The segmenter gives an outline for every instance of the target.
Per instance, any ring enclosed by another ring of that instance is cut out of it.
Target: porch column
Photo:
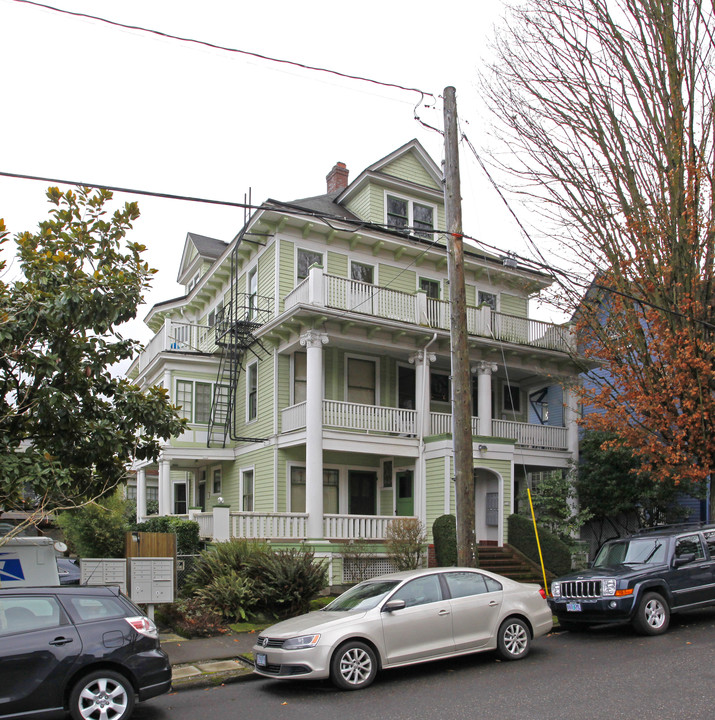
[[[147,514],[146,507],[146,471],[144,467],[137,470],[136,479],[136,512],[137,522],[142,522]]]
[[[431,434],[430,411],[430,390],[429,386],[430,376],[429,369],[431,363],[436,361],[436,355],[425,350],[421,350],[409,356],[409,362],[415,365],[415,408],[417,412],[416,419],[416,431],[419,437],[421,438]]]
[[[482,361],[476,364],[471,370],[477,373],[478,402],[477,413],[479,421],[479,435],[488,436],[492,436],[492,426],[491,377],[497,370],[497,364]]]
[[[314,330],[310,330],[300,337],[300,344],[306,348],[306,490],[307,534],[309,539],[323,539],[323,420],[322,413],[323,391],[323,345],[328,342],[328,335]]]
[[[167,460],[160,460],[159,465],[158,490],[159,515],[170,515],[172,509],[171,505],[172,501],[171,493],[170,462]]]
[[[567,438],[567,449],[571,454],[574,461],[578,461],[579,452],[578,413],[578,398],[577,394],[573,388],[568,386],[564,386],[563,391],[564,413],[564,424],[566,428]]]

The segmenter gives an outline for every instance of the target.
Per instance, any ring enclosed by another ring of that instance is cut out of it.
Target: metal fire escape
[[[225,448],[227,437],[234,441],[263,442],[265,438],[246,437],[237,433],[237,419],[236,396],[239,379],[245,368],[247,355],[251,354],[257,358],[256,344],[267,354],[268,352],[259,339],[255,338],[255,332],[272,317],[273,298],[260,296],[251,292],[238,292],[237,281],[238,262],[237,251],[244,238],[243,234],[238,240],[231,254],[231,271],[230,300],[217,315],[215,326],[215,341],[220,351],[220,362],[213,394],[207,442],[208,447],[219,445]]]

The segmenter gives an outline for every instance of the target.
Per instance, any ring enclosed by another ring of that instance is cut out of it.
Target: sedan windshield
[[[323,609],[326,611],[339,611],[368,610],[374,607],[380,603],[382,599],[398,585],[398,581],[380,581],[378,582],[365,582],[353,587],[341,595]]]
[[[593,567],[604,567],[625,564],[657,564],[665,562],[665,543],[662,539],[652,538],[648,539],[644,538],[612,542],[604,544],[594,562]]]

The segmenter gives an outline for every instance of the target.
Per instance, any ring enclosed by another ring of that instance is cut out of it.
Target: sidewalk
[[[254,677],[252,673],[253,665],[251,651],[257,637],[257,633],[233,633],[210,638],[186,639],[170,633],[160,633],[161,646],[168,655],[172,666],[172,687],[174,691],[188,688],[207,687]]]

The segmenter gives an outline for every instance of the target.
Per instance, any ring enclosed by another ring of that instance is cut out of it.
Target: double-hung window
[[[298,404],[306,401],[307,375],[307,354],[304,352],[296,352],[293,357],[293,404]]]
[[[308,277],[309,268],[313,265],[323,265],[323,257],[322,253],[304,249],[298,249],[297,254],[297,278],[299,281]]]
[[[179,414],[191,423],[202,424],[208,424],[210,421],[212,398],[212,384],[203,382],[183,380],[176,380],[176,404],[180,407]]]
[[[377,404],[377,366],[375,361],[371,360],[356,358],[347,358],[347,402],[373,405]]]
[[[250,421],[257,419],[257,405],[258,363],[255,362],[247,367],[247,394],[246,398],[247,402],[247,420]]]
[[[242,473],[242,511],[247,512],[252,512],[254,509],[254,471],[252,470],[244,470]]]
[[[386,223],[388,227],[400,230],[412,228],[412,233],[421,237],[432,239],[434,226],[434,207],[429,205],[408,199],[388,194],[386,198]]]

